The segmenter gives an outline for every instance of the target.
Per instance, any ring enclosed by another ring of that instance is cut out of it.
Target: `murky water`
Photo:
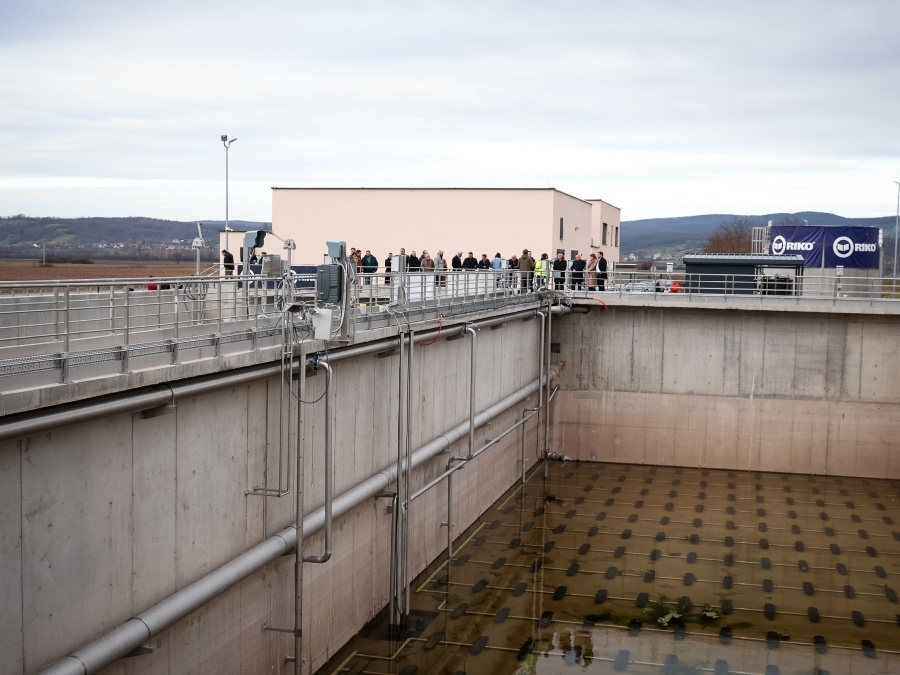
[[[401,640],[390,639],[385,614],[369,624],[321,673],[470,673],[714,673],[805,674],[900,673],[900,524],[895,524],[900,486],[896,481],[870,480],[610,464],[554,463],[546,479],[540,469],[505,494],[455,543],[453,560],[439,559],[413,583],[409,629]]]

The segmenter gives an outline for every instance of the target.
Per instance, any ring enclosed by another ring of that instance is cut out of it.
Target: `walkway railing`
[[[45,375],[42,384],[71,381],[73,367],[112,362],[101,373],[130,371],[137,356],[156,365],[179,363],[185,350],[192,350],[191,359],[218,356],[226,349],[255,349],[263,338],[271,345],[278,345],[284,310],[316,306],[316,276],[292,274],[284,277],[205,277],[66,281],[60,282],[0,283],[0,384],[4,376],[57,371],[59,376]],[[352,341],[356,332],[400,323],[454,316],[534,301],[535,294],[550,291],[581,297],[652,293],[655,302],[683,296],[828,298],[837,301],[895,301],[900,299],[900,279],[820,276],[662,274],[649,272],[609,273],[607,280],[566,271],[546,278],[513,270],[474,270],[470,271],[421,271],[356,275],[348,285],[350,301],[335,304],[332,308],[347,311],[345,336]],[[343,321],[342,311],[335,311],[335,320]]]

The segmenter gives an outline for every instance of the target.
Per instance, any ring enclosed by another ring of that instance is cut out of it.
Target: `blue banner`
[[[879,228],[869,227],[834,227],[825,229],[824,251],[825,255],[825,266],[830,268],[839,266],[862,269],[876,269],[880,267],[881,258],[879,243]]]
[[[796,226],[772,226],[770,234],[770,253],[774,255],[799,254],[803,256],[805,267],[822,267],[822,244],[824,236],[823,227]]]
[[[806,226],[772,226],[770,233],[770,247],[769,252],[773,255],[798,254],[803,255],[805,267],[823,267],[823,255],[825,268],[833,268],[840,266],[859,269],[879,269],[881,260],[879,241],[879,228],[842,226],[836,227]]]

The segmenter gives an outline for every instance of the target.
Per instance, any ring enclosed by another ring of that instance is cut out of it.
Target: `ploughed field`
[[[98,261],[92,264],[74,263],[49,263],[43,266],[39,260],[8,260],[0,260],[0,281],[32,281],[55,280],[100,279],[140,279],[150,277],[182,277],[194,275],[196,267],[194,260],[177,263],[168,261]],[[211,263],[201,261],[201,270],[206,269]]]

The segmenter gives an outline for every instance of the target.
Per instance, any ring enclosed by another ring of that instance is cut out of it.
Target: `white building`
[[[298,244],[293,260],[304,263],[321,263],[326,240],[344,240],[348,246],[371,251],[382,263],[388,253],[398,254],[402,246],[409,252],[427,250],[433,255],[442,249],[448,261],[458,251],[473,252],[477,258],[484,252],[490,259],[498,251],[505,260],[527,248],[539,259],[542,252],[552,257],[559,251],[569,260],[578,252],[585,258],[592,252],[603,251],[606,258],[615,263],[619,258],[620,209],[599,199],[582,200],[555,189],[392,188],[277,188],[273,189],[272,231],[283,239],[292,239]],[[269,253],[277,253],[274,243],[266,247]]]

